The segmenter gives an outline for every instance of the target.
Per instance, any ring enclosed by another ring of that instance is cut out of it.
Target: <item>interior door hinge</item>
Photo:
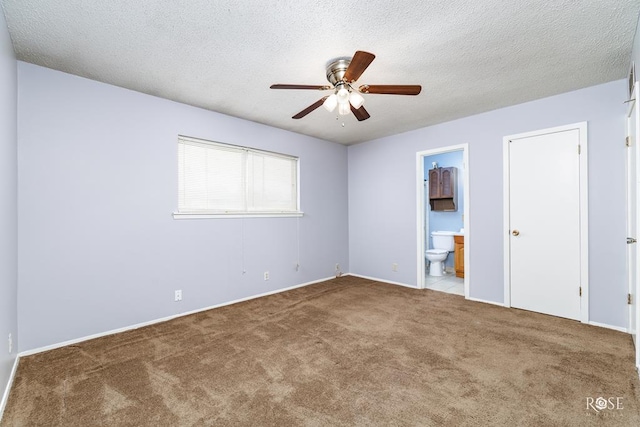
[[[581,152],[581,145],[578,145],[578,153],[580,156]]]
[[[632,304],[632,295],[629,293],[627,296],[627,304],[630,305]]]
[[[582,296],[582,287],[579,287],[579,296]]]
[[[625,139],[625,143],[626,147],[630,147],[631,145],[631,140],[630,136],[627,136]]]

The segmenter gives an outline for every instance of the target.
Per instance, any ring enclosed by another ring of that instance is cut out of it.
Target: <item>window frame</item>
[[[249,176],[249,172],[246,167],[244,171],[245,191],[245,211],[229,211],[229,212],[209,210],[195,211],[180,211],[179,206],[172,214],[174,219],[199,219],[222,218],[267,218],[290,217],[301,217],[305,214],[300,210],[300,158],[296,156],[260,149],[250,147],[207,140],[178,134],[177,153],[176,159],[179,159],[179,150],[181,149],[182,141],[191,142],[197,145],[206,145],[249,152],[253,152],[263,156],[267,156],[283,158],[295,161],[296,171],[295,181],[296,189],[296,210],[270,211],[261,211],[247,210],[248,206],[246,204],[248,198]],[[181,167],[178,160],[177,167],[178,187],[181,179]],[[180,199],[180,189],[177,188],[178,203]],[[249,163],[247,156],[247,163]]]

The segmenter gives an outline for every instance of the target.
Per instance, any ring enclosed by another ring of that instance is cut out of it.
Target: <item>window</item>
[[[301,216],[298,207],[298,158],[265,151],[180,136],[178,142],[179,195],[178,211],[173,217],[258,216]]]

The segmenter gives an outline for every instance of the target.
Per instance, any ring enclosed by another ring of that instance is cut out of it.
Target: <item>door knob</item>
[[[521,233],[517,230],[513,230],[512,233],[513,236],[517,236]]]
[[[632,244],[637,242],[637,240],[636,239],[631,237],[627,237],[627,244]]]

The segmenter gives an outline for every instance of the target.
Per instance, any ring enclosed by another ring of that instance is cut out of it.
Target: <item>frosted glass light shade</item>
[[[348,115],[350,112],[350,107],[349,102],[345,102],[347,103],[339,103],[338,106],[338,113],[341,115]]]
[[[349,100],[349,91],[345,88],[343,87],[338,90],[337,95],[337,100],[339,104],[348,104]]]
[[[364,102],[364,98],[358,93],[354,91],[350,93],[349,100],[351,104],[355,109],[359,109],[362,106]]]
[[[334,94],[332,94],[324,101],[323,106],[327,111],[331,112],[334,110],[338,103],[337,96]]]

